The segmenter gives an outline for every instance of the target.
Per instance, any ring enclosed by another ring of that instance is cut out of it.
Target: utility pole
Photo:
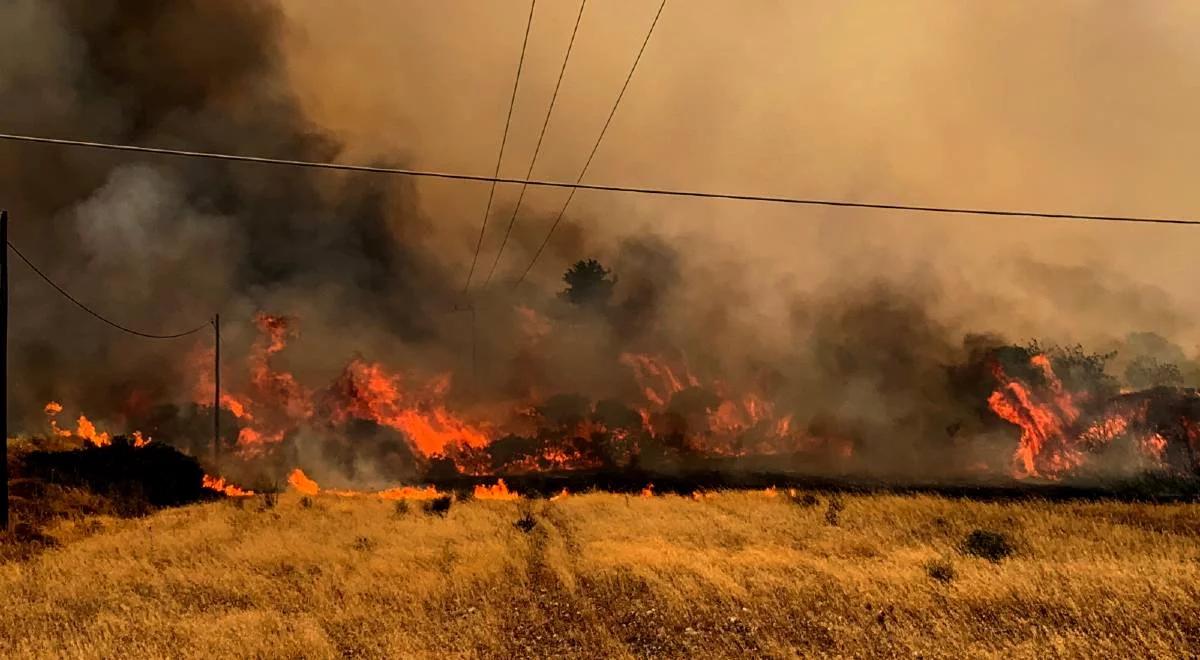
[[[213,451],[214,469],[218,467],[220,458],[220,396],[221,392],[220,379],[220,321],[219,312],[213,316],[214,340],[214,388],[213,411]]]
[[[0,209],[0,276],[2,280],[0,284],[0,345],[0,396],[5,400],[0,410],[0,446],[3,450],[3,467],[0,476],[0,531],[7,531],[9,526],[8,459],[8,366],[7,354],[9,289],[8,248],[8,212]]]

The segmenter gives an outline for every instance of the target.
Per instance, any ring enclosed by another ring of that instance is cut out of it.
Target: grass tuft
[[[440,517],[444,517],[448,514],[453,502],[453,498],[448,495],[443,495],[426,501],[423,506],[423,510],[426,515],[435,515]]]
[[[943,583],[950,583],[956,578],[956,572],[952,563],[948,559],[942,558],[928,561],[924,566],[927,575],[935,581]]]
[[[982,558],[994,563],[998,563],[1013,554],[1015,550],[1014,545],[1004,533],[983,529],[975,529],[969,533],[960,545],[960,552],[966,555]]]
[[[830,498],[824,515],[825,521],[829,526],[838,526],[840,522],[840,515],[844,508],[844,502],[840,496],[835,495]]]

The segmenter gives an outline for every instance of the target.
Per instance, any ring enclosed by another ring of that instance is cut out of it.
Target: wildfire
[[[431,500],[443,495],[433,486],[423,487],[403,486],[388,489],[375,493],[376,496],[385,500]]]
[[[315,480],[310,479],[301,469],[296,468],[288,475],[288,483],[295,490],[303,495],[314,496],[321,494],[343,497],[373,497],[384,500],[432,500],[443,494],[434,487],[399,486],[377,491],[363,491],[336,489],[322,489]]]
[[[353,418],[369,420],[401,432],[423,456],[443,455],[453,448],[484,447],[490,442],[485,428],[473,425],[451,413],[441,401],[449,387],[449,375],[445,374],[435,378],[418,388],[406,389],[404,376],[387,372],[382,365],[355,358],[346,368],[341,377],[330,390],[331,422],[339,424]]]
[[[202,483],[203,487],[223,494],[228,497],[247,497],[255,495],[255,491],[244,489],[229,483],[223,478],[219,477],[215,477],[205,474]]]
[[[482,484],[475,486],[473,494],[476,499],[491,500],[515,500],[520,498],[520,495],[509,490],[503,479],[499,479],[493,486],[487,486]]]
[[[263,454],[272,446],[283,441],[288,434],[313,415],[312,394],[289,372],[276,370],[271,359],[286,347],[288,339],[297,336],[291,318],[260,313],[254,319],[260,333],[248,357],[249,385],[247,391],[239,394],[228,390],[221,391],[220,406],[227,410],[242,424],[237,441],[239,453],[245,458]],[[197,405],[211,406],[214,386],[211,349],[197,352],[193,357],[193,369],[199,375],[194,395]]]
[[[1053,476],[1078,466],[1083,460],[1082,452],[1068,440],[1066,429],[1078,419],[1079,413],[1069,393],[1065,392],[1045,356],[1037,355],[1030,361],[1043,372],[1048,383],[1049,395],[1039,397],[1028,385],[1007,375],[999,364],[994,365],[993,373],[1000,386],[989,396],[988,405],[1001,418],[1018,426],[1021,430],[1019,444],[1014,456],[1015,474],[1022,477]]]
[[[104,447],[112,444],[112,437],[109,433],[98,430],[94,423],[85,415],[81,415],[77,418],[75,430],[60,427],[56,418],[63,411],[63,406],[59,402],[51,401],[46,404],[43,409],[49,418],[51,434],[55,436],[67,438],[78,438],[96,447]],[[129,438],[134,447],[139,448],[149,444],[150,438],[145,437],[140,431],[134,431]]]
[[[1010,375],[998,364],[992,364],[992,371],[999,385],[987,400],[992,412],[1020,428],[1020,439],[1014,455],[1014,475],[1020,478],[1037,477],[1056,479],[1084,465],[1090,454],[1103,451],[1118,441],[1127,440],[1140,455],[1154,465],[1160,465],[1166,458],[1169,441],[1164,432],[1180,436],[1183,443],[1196,444],[1191,424],[1186,416],[1156,414],[1151,406],[1175,406],[1188,402],[1195,394],[1151,390],[1141,393],[1123,393],[1111,400],[1097,401],[1087,391],[1073,392],[1065,387],[1046,355],[1037,354],[1030,357],[1030,364],[1041,377],[1042,384],[1033,385]]]

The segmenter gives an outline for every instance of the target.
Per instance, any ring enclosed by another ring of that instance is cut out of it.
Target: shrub
[[[308,496],[303,496],[299,501],[300,507],[306,509],[312,508],[313,504],[312,498]]]
[[[427,500],[423,506],[423,509],[426,515],[436,515],[440,517],[445,517],[450,509],[453,501],[452,497],[448,495],[443,495],[430,500]]]
[[[811,508],[817,506],[820,502],[818,498],[813,494],[808,492],[801,493],[797,492],[795,493],[789,493],[788,497],[791,502],[796,505],[805,508]]]
[[[829,501],[825,514],[825,520],[828,525],[833,526],[838,526],[840,514],[844,507],[844,503],[841,498],[837,496],[833,496]]]
[[[394,502],[393,511],[395,516],[402,517],[406,515],[410,512],[410,505],[408,501],[403,499],[401,499]]]
[[[536,520],[531,511],[525,511],[521,517],[514,523],[514,526],[521,531],[528,534],[536,527]]]
[[[997,563],[1011,555],[1014,551],[1014,545],[1004,533],[987,530],[977,529],[970,532],[960,546],[960,552],[966,555],[982,558],[992,562]]]
[[[266,492],[262,494],[260,501],[260,511],[274,509],[278,501],[278,494],[273,492]]]
[[[371,550],[374,546],[374,542],[369,537],[363,536],[358,536],[353,543],[353,549],[360,551],[366,551]]]
[[[126,437],[118,436],[108,446],[90,447],[69,451],[32,451],[25,457],[24,464],[28,477],[40,479],[49,484],[85,488],[95,493],[125,500],[136,498],[144,500],[144,505],[125,501],[125,509],[137,516],[148,507],[177,506],[201,501],[210,494],[202,487],[203,471],[196,460],[163,443],[153,442],[143,447],[135,447]]]
[[[928,561],[924,567],[926,572],[929,577],[941,583],[950,583],[956,576],[956,572],[951,562],[945,558]]]

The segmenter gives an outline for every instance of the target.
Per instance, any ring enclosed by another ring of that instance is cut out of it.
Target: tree
[[[560,297],[577,306],[589,306],[602,307],[607,306],[612,296],[617,279],[612,275],[611,271],[594,259],[578,260],[563,276],[563,281],[567,284],[567,288],[560,293]]]

